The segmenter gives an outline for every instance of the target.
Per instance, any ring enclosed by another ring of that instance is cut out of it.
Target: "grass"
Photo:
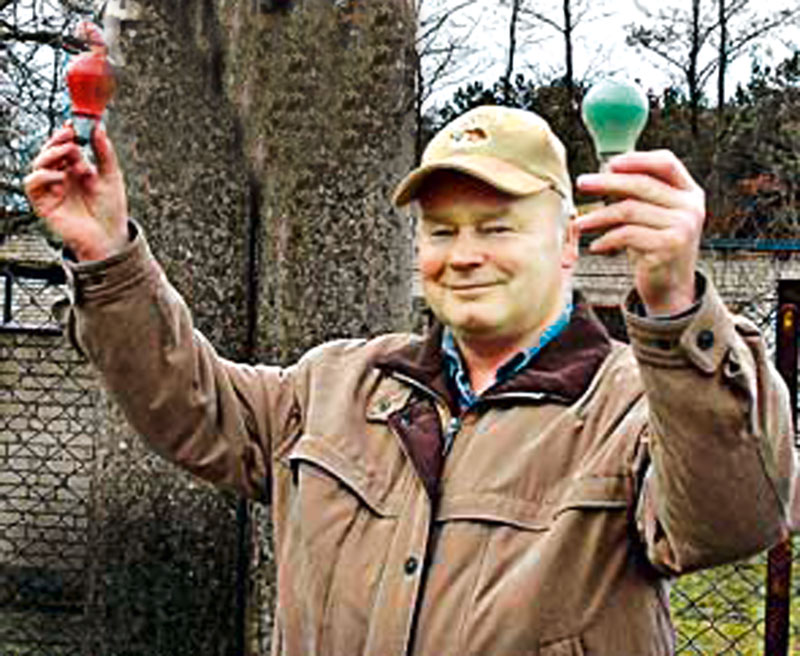
[[[678,637],[677,656],[699,655],[764,656],[764,630],[767,565],[767,557],[763,555],[746,562],[712,569],[683,577],[674,584],[671,596],[672,611]],[[800,576],[796,572],[793,578],[789,654],[800,654]],[[800,543],[794,541],[795,569],[800,561]]]

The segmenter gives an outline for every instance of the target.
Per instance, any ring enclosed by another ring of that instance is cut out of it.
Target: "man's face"
[[[573,227],[563,228],[561,197],[551,189],[522,199],[509,196],[474,178],[454,172],[445,171],[433,174],[418,196],[421,212],[417,237],[418,259],[425,298],[437,318],[453,330],[457,338],[464,340],[507,340],[524,344],[556,318],[562,307],[564,291],[577,255],[577,241]]]

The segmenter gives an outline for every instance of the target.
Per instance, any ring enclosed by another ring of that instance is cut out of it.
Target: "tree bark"
[[[289,9],[275,13],[250,0],[219,2],[213,0],[146,0],[142,22],[123,27],[120,45],[127,61],[108,121],[128,183],[130,208],[173,284],[184,295],[199,328],[226,358],[288,365],[318,343],[337,337],[363,337],[412,327],[412,245],[409,218],[390,205],[391,190],[413,164],[414,21],[408,0],[294,3]],[[103,547],[93,580],[103,625],[93,635],[93,653],[103,656],[129,648],[138,653],[233,653],[233,614],[238,546],[235,508],[217,492],[194,484],[138,447],[115,451],[101,466],[95,528]],[[146,633],[130,623],[132,597],[105,585],[119,572],[170,570],[158,550],[150,549],[158,523],[148,516],[151,501],[175,497],[184,501],[169,514],[173,550],[198,573],[191,581],[193,608],[185,613],[175,595],[145,596],[155,622],[177,617],[196,618],[200,624],[173,637],[184,640],[184,652],[161,643],[173,632],[151,625]],[[247,654],[268,653],[273,575],[263,509],[237,515],[252,518],[251,585]],[[218,540],[220,568],[207,567],[208,552],[195,550],[196,531],[188,531],[200,511],[215,529],[203,542]],[[110,409],[102,438],[110,444],[139,444],[121,418]],[[130,491],[113,481],[140,481],[138,505],[130,509]],[[197,606],[221,609],[203,628]],[[103,541],[103,535],[125,535],[128,542]]]
[[[517,32],[520,6],[522,0],[512,0],[512,7],[511,18],[509,24],[509,43],[506,69],[504,79],[504,96],[507,103],[511,100],[512,78],[515,61]]]
[[[572,10],[572,0],[563,0],[564,28],[563,32],[565,45],[565,73],[564,82],[568,97],[572,106],[577,106],[575,95],[574,72],[573,35],[574,28]]]
[[[717,75],[717,110],[718,124],[720,123],[724,113],[725,97],[725,84],[727,72],[728,54],[728,43],[726,5],[726,0],[717,0],[718,6],[719,36],[718,62]],[[721,124],[717,126],[721,129]]]
[[[700,39],[700,8],[701,0],[692,0],[691,38],[690,51],[688,66],[687,81],[689,88],[691,133],[695,138],[699,133],[699,123],[700,103],[702,91],[698,74],[699,55],[701,46]]]

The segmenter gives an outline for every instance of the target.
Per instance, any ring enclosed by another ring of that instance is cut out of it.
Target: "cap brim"
[[[476,155],[455,155],[419,167],[406,176],[397,187],[393,196],[393,203],[399,207],[407,204],[415,198],[426,179],[434,172],[444,170],[454,170],[474,177],[508,194],[522,196],[540,192],[554,186],[552,182],[532,175],[498,158]]]

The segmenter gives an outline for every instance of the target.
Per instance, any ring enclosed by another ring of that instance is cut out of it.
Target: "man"
[[[576,219],[563,146],[540,117],[520,110],[486,107],[469,112],[443,129],[426,149],[422,165],[400,184],[394,200],[416,205],[418,256],[424,295],[438,322],[426,336],[396,335],[331,343],[313,350],[289,368],[243,366],[221,359],[192,327],[190,314],[154,260],[138,227],[129,223],[121,174],[108,139],[100,129],[95,135],[96,171],[81,159],[68,127],[53,135],[25,183],[30,200],[74,254],[66,264],[75,295],[72,317],[77,338],[138,431],[161,453],[200,476],[271,504],[278,571],[274,653],[290,655],[666,655],[674,652],[666,583],[673,575],[751,555],[785,537],[794,522],[795,456],[786,389],[767,361],[762,341],[751,323],[728,314],[710,282],[695,271],[704,211],[704,195],[678,160],[668,152],[630,153],[612,160],[609,172],[580,178],[581,190],[612,199],[608,205]],[[625,304],[631,347],[613,342],[570,285],[581,231],[601,232],[590,248],[598,253],[627,249],[634,262],[634,288]]]

